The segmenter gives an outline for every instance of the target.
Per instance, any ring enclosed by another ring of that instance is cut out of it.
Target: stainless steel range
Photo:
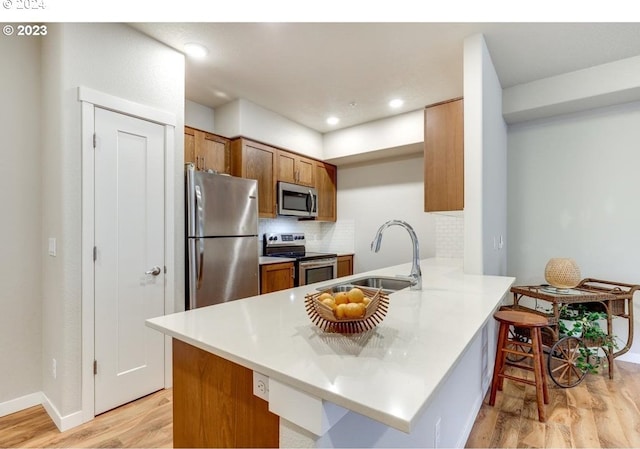
[[[337,254],[333,253],[329,253],[307,252],[304,233],[265,233],[263,236],[263,255],[275,257],[285,257],[295,259],[295,277],[294,286],[300,286],[332,279],[337,278]]]

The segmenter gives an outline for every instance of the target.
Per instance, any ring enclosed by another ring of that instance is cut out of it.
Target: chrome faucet
[[[375,252],[379,252],[381,245],[382,237],[384,230],[390,226],[397,225],[402,227],[407,230],[411,238],[413,247],[413,258],[411,272],[409,276],[412,280],[411,290],[422,290],[422,276],[420,267],[419,246],[417,235],[412,227],[406,222],[399,220],[391,220],[384,223],[377,231],[374,239],[371,244],[371,250]]]

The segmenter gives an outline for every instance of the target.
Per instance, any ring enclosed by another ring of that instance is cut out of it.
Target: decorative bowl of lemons
[[[363,287],[352,287],[337,291],[327,290],[306,295],[305,300],[305,307],[312,322],[325,331],[345,333],[361,332],[373,328],[383,320],[388,308],[388,296],[379,289],[374,289]]]

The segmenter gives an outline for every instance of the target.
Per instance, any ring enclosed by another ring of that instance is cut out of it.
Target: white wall
[[[215,133],[229,138],[241,136],[262,142],[319,159],[323,159],[322,135],[318,132],[297,123],[244,99],[238,99],[216,109]]]
[[[503,96],[503,111],[505,119],[509,124],[612,105],[640,100],[640,55],[629,58],[612,62],[519,85],[513,86],[505,90]]]
[[[410,112],[327,133],[323,137],[324,158],[330,162],[335,163],[343,161],[349,162],[357,156],[365,154],[368,158],[377,152],[389,157],[398,154],[398,150],[406,147],[408,152],[415,152],[415,145],[424,142],[424,109]]]
[[[509,275],[517,277],[517,284],[539,283],[544,281],[544,267],[551,257],[573,257],[579,265],[583,276],[640,284],[640,233],[637,226],[640,221],[640,204],[637,199],[640,188],[640,153],[637,146],[640,141],[640,102],[631,103],[509,126],[509,144],[508,163],[509,172],[508,193],[509,221]],[[640,305],[636,294],[636,333],[633,351],[636,362],[640,362]],[[622,329],[615,332],[626,336],[626,330]]]
[[[215,120],[215,113],[213,109],[195,102],[186,99],[185,104],[185,115],[184,119],[185,125],[191,127],[208,132],[215,133],[214,118]]]
[[[423,155],[417,154],[338,167],[337,215],[342,220],[353,220],[355,239],[354,249],[356,253],[354,271],[356,273],[412,261],[412,247],[409,235],[405,230],[397,226],[390,227],[385,231],[380,251],[376,253],[371,252],[370,245],[378,228],[385,222],[392,219],[404,220],[414,228],[419,239],[421,258],[433,257],[435,253],[435,216],[423,212]]]
[[[44,285],[43,312],[43,391],[62,418],[81,409],[81,369],[88,364],[81,365],[81,188],[80,105],[77,99],[77,86],[84,86],[112,95],[173,113],[177,117],[174,162],[176,169],[174,181],[176,205],[175,238],[176,268],[183,266],[184,251],[183,234],[183,150],[184,84],[184,56],[127,26],[118,24],[71,24],[51,24],[43,52],[43,112],[44,171],[42,195],[43,203],[43,235],[57,237],[59,253],[57,258],[45,258],[43,266]],[[176,276],[175,297],[180,299],[184,294],[183,278]],[[54,380],[47,369],[54,357],[58,360],[58,375]]]
[[[505,275],[507,268],[506,247],[507,235],[507,200],[506,195],[507,175],[506,152],[507,146],[506,125],[502,117],[502,90],[482,34],[466,38],[464,45],[464,110],[465,158],[464,261],[465,272],[475,274]],[[501,249],[499,243],[501,238],[503,243]]]
[[[40,196],[42,168],[41,164],[40,117],[40,40],[36,38],[3,37],[0,41],[0,53],[4,62],[0,65],[0,96],[2,149],[0,153],[0,203],[2,207],[2,218],[0,224],[0,307],[0,358],[3,367],[0,385],[0,415],[2,415],[2,403],[41,391],[41,345],[42,333],[41,298],[42,292],[41,255],[45,253],[45,248],[41,235],[41,201]]]

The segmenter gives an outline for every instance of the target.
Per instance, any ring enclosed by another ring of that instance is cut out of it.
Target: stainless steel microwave
[[[303,217],[318,217],[317,206],[318,200],[316,188],[283,182],[278,182],[278,190],[277,209],[279,215],[283,215]]]

